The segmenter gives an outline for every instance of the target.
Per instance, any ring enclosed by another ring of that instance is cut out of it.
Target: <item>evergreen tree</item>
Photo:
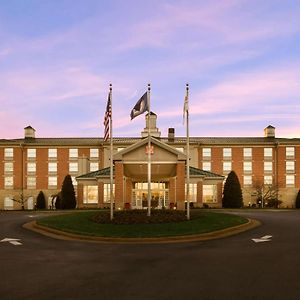
[[[62,186],[61,193],[61,208],[64,209],[74,209],[76,206],[76,199],[74,187],[72,181],[72,179],[70,175],[67,175],[64,179]]]
[[[241,208],[243,205],[243,199],[242,192],[239,180],[235,172],[231,171],[228,175],[228,176],[225,183],[223,193],[222,206],[225,208]]]
[[[296,202],[295,206],[296,208],[300,208],[300,190],[299,190],[296,198]]]
[[[39,209],[45,209],[46,207],[46,200],[43,192],[41,191],[40,191],[37,197],[36,208]]]

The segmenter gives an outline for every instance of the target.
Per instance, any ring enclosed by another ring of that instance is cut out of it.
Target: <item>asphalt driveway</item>
[[[145,244],[141,245],[115,244],[96,244],[77,241],[56,240],[22,228],[22,224],[42,216],[42,213],[20,212],[0,212],[0,240],[7,238],[14,240],[0,242],[0,299],[42,299],[192,299],[299,299],[300,295],[299,273],[300,269],[300,211],[262,211],[258,210],[248,211],[241,210],[232,212],[260,220],[262,225],[252,230],[227,238],[209,241],[174,244]],[[267,237],[265,241],[259,241],[263,237]],[[256,238],[258,242],[251,240]]]

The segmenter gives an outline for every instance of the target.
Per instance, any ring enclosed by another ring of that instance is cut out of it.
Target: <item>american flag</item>
[[[106,110],[104,117],[104,123],[103,121],[104,127],[104,141],[107,141],[108,137],[109,139],[110,131],[110,120],[112,116],[111,98],[111,90],[108,95],[108,98]]]

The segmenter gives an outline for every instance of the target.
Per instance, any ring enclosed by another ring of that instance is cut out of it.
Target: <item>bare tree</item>
[[[25,197],[22,191],[21,193],[20,191],[19,196],[18,198],[13,197],[15,198],[11,199],[15,202],[19,203],[21,206],[23,211],[24,209],[25,211],[25,204],[26,204],[28,200],[28,196],[26,199]]]
[[[278,208],[282,201],[278,199],[279,197],[279,189],[277,185],[271,184],[265,184],[261,182],[257,182],[254,186],[255,192],[256,190],[257,200],[257,204],[262,207],[273,207]]]

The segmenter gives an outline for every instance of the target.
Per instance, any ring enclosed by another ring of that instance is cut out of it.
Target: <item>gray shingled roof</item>
[[[224,177],[224,176],[214,173],[193,167],[189,167],[190,171],[190,175],[193,176],[204,176],[206,178],[218,178],[223,179]]]
[[[99,176],[110,176],[110,167],[106,167],[108,168],[104,168],[96,171],[81,175],[77,177],[75,178],[77,179],[86,179],[95,178]],[[115,168],[113,168],[113,174],[115,174]]]

